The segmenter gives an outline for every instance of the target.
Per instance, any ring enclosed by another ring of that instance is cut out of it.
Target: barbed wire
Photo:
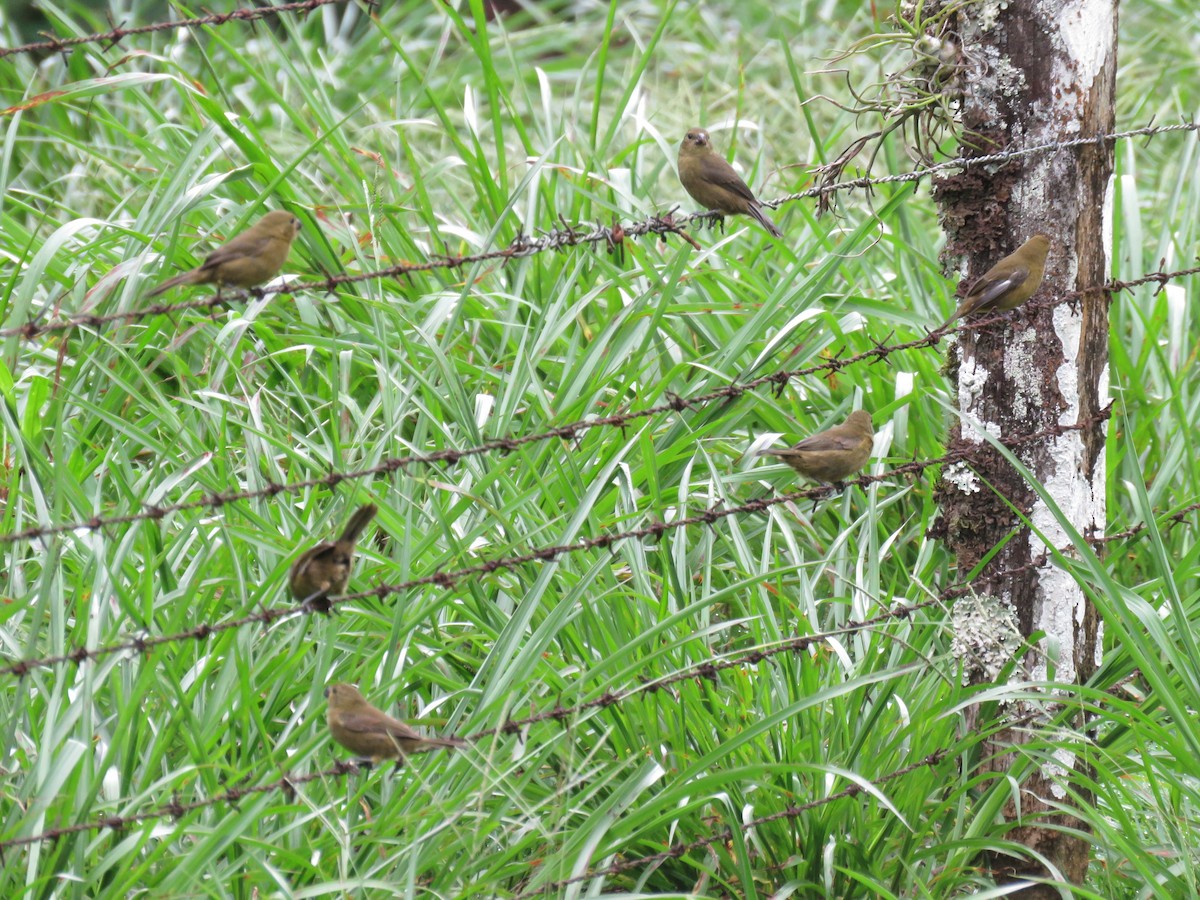
[[[740,652],[715,661],[706,661],[618,693],[607,692],[600,697],[571,706],[558,705],[550,710],[524,717],[510,718],[498,726],[466,735],[463,739],[472,742],[499,735],[514,734],[533,725],[547,721],[563,721],[595,708],[607,708],[644,694],[651,694],[680,682],[697,679],[715,681],[721,671],[748,664],[756,664],[779,654],[801,652],[816,643],[909,616],[941,601],[934,599],[893,609],[869,619],[848,623],[836,629],[799,636],[769,647]],[[48,830],[30,836],[0,841],[0,853],[7,848],[56,839],[77,833],[105,828],[117,829],[151,819],[178,818],[189,812],[224,803],[235,803],[247,796],[279,790],[291,793],[297,785],[329,777],[340,777],[359,770],[354,762],[340,762],[333,768],[303,776],[286,776],[274,782],[249,788],[233,788],[205,800],[183,803],[176,798],[170,803],[142,813],[125,816],[108,816],[87,822]]]
[[[1102,545],[1117,541],[1129,539],[1143,533],[1149,526],[1149,522],[1142,521],[1124,530],[1105,535],[1090,537],[1089,543]],[[1172,525],[1183,523],[1190,514],[1200,510],[1200,502],[1193,502],[1172,513],[1163,513],[1156,510],[1153,516],[1155,522],[1166,522]]]
[[[777,655],[799,653],[818,643],[909,618],[919,611],[939,605],[970,590],[969,583],[944,588],[936,598],[895,607],[873,617],[847,623],[834,629],[797,636],[766,646],[761,646],[688,666],[674,673],[645,681],[638,685],[618,692],[606,691],[598,697],[568,706],[559,704],[548,710],[527,716],[509,718],[499,725],[464,735],[463,740],[474,743],[489,737],[516,734],[529,727],[547,721],[564,722],[593,709],[609,708],[630,700],[652,694],[684,681],[717,681],[721,672],[750,665],[757,665]],[[276,781],[247,788],[233,788],[207,799],[183,803],[176,797],[169,803],[145,812],[126,816],[107,816],[87,822],[48,830],[25,837],[0,840],[0,855],[6,849],[105,828],[118,829],[149,820],[168,818],[178,819],[187,813],[224,803],[235,804],[247,796],[278,791],[290,796],[298,785],[357,772],[360,766],[351,761],[341,761],[329,769],[301,776],[286,775]],[[853,795],[842,792],[742,824],[745,830],[782,818],[793,817],[814,807]],[[664,858],[660,854],[621,861],[625,869],[684,854],[699,847],[687,844],[671,846]],[[597,870],[583,876],[541,887],[536,894],[585,878],[619,873],[615,871]],[[923,761],[875,780],[872,784],[882,784],[929,763],[932,754]],[[998,573],[996,577],[1010,577],[1041,565],[1045,560],[1044,554],[1039,560]],[[1134,536],[1141,529],[1134,527],[1110,538]],[[707,844],[732,837],[716,835]],[[1190,509],[1200,509],[1200,503],[1195,503]],[[949,750],[937,751],[945,756]]]
[[[990,582],[1004,582],[1033,570],[1043,568],[1051,557],[1047,550],[1032,558],[1029,562],[994,573],[989,573],[986,580]],[[1103,535],[1090,535],[1085,537],[1085,541],[1094,548],[1106,546],[1111,543],[1130,539],[1138,536],[1148,529],[1149,522],[1140,522],[1124,530]],[[1189,514],[1200,510],[1200,502],[1194,502],[1172,513],[1164,513],[1158,510],[1153,511],[1153,518],[1156,523],[1168,523],[1170,527],[1185,522]],[[976,589],[976,581],[968,580],[943,588],[938,594],[942,601],[958,598]],[[1073,545],[1057,548],[1057,554],[1069,558],[1075,549]]]
[[[652,864],[679,858],[696,850],[732,840],[734,833],[733,827],[727,826],[721,830],[705,837],[686,842],[674,842],[665,850],[643,856],[621,859],[607,866],[565,879],[557,880],[514,895],[513,900],[523,900],[594,878],[616,875]],[[933,767],[954,752],[954,748],[943,748],[925,756],[922,760],[873,779],[866,785],[855,782],[843,790],[803,804],[791,805],[779,811],[737,823],[738,830],[744,834],[760,826],[778,821],[797,818],[804,813],[831,803],[863,794],[871,789],[906,776],[921,769]],[[1005,731],[1021,727],[1040,717],[1041,713],[1033,712],[998,723],[997,731]]]
[[[292,794],[297,786],[331,777],[340,777],[360,769],[355,763],[343,761],[336,764],[332,768],[304,775],[286,775],[275,782],[247,787],[234,787],[208,798],[189,802],[182,802],[176,797],[172,802],[144,812],[122,816],[109,816],[58,828],[49,829],[33,835],[0,840],[0,854],[6,849],[57,839],[74,834],[104,829],[121,829],[140,822],[168,818],[178,819],[191,812],[225,803],[233,805],[249,796],[280,791],[288,795]]]
[[[781,390],[790,380],[820,373],[835,373],[859,363],[875,363],[899,352],[936,346],[946,335],[966,330],[980,330],[1008,320],[1008,313],[1001,312],[942,330],[930,330],[921,338],[894,344],[880,343],[862,352],[846,357],[837,356],[817,364],[790,370],[780,370],[740,383],[735,383],[690,397],[670,395],[668,401],[630,412],[586,418],[528,435],[490,440],[470,447],[386,458],[373,466],[291,482],[271,482],[260,488],[240,491],[207,493],[199,499],[171,504],[154,504],[139,512],[107,516],[98,514],[87,519],[51,525],[34,526],[15,532],[0,533],[0,545],[82,530],[95,531],[109,526],[161,519],[169,514],[200,509],[218,509],[232,503],[296,493],[318,487],[335,487],[342,483],[405,470],[412,465],[442,463],[453,465],[464,459],[494,452],[512,452],[524,446],[556,439],[573,440],[591,429],[606,427],[623,429],[631,423],[669,412],[695,410],[715,402],[736,399],[767,385]],[[1076,290],[1054,300],[1029,302],[1025,305],[1032,310],[1067,302],[1096,289],[1114,293],[1157,282],[1160,291],[1171,279],[1200,274],[1200,266],[1171,272],[1159,270],[1133,280],[1109,282],[1101,288]]]
[[[717,680],[721,671],[746,665],[756,665],[778,654],[801,652],[816,643],[910,617],[916,612],[936,605],[961,592],[953,587],[941,592],[939,598],[901,606],[864,620],[849,622],[835,629],[798,636],[768,647],[758,647],[712,661],[706,661],[615,694],[608,692],[597,698],[567,707],[558,705],[550,710],[524,717],[508,719],[498,726],[469,734],[462,739],[472,742],[499,735],[519,733],[523,729],[545,721],[564,721],[594,708],[608,708],[636,697],[653,693],[685,680]],[[179,819],[189,812],[226,803],[233,805],[248,796],[279,791],[290,797],[297,786],[328,778],[339,778],[359,771],[359,765],[352,761],[340,761],[331,768],[305,775],[286,775],[275,781],[246,788],[235,787],[206,799],[184,803],[175,796],[171,802],[145,812],[123,816],[107,816],[22,837],[0,840],[0,857],[8,849],[104,828],[119,829],[141,822],[166,818]],[[621,861],[621,870],[595,870],[583,876],[541,887],[536,894],[587,878],[610,874],[680,855],[732,836],[717,834],[699,844],[677,844],[660,854]],[[776,820],[794,817],[815,807],[857,794],[841,792],[744,823],[738,826],[745,830]],[[943,749],[916,763],[872,781],[876,786],[932,763],[934,756],[946,756],[951,750]],[[1027,564],[1000,574],[1014,574],[1032,567]],[[1028,714],[1020,719],[1030,719],[1037,714]],[[1016,727],[1012,721],[1001,727]]]
[[[33,319],[22,325],[0,329],[0,337],[20,337],[32,339],[48,333],[60,332],[82,327],[98,327],[119,322],[128,323],[151,317],[201,309],[214,310],[219,307],[229,307],[239,302],[304,291],[331,292],[342,286],[381,278],[398,277],[444,269],[451,270],[485,262],[528,257],[542,252],[604,241],[615,244],[628,237],[679,235],[699,249],[698,244],[684,230],[687,219],[676,222],[669,213],[626,226],[598,227],[590,232],[574,228],[557,229],[535,239],[520,233],[504,248],[467,255],[440,255],[424,262],[406,263],[361,273],[331,276],[324,279],[267,285],[262,287],[221,292],[202,299],[175,303],[158,303],[143,308],[102,315],[86,314],[42,325]],[[622,236],[614,241],[610,236],[619,230]]]
[[[695,221],[710,222],[718,217],[713,211],[703,211],[676,217],[673,209],[630,224],[586,226],[565,224],[533,237],[520,233],[504,248],[464,255],[440,255],[423,262],[399,264],[374,271],[219,293],[199,300],[154,304],[139,309],[101,315],[85,314],[43,324],[34,317],[22,325],[0,329],[0,337],[20,337],[31,340],[43,335],[85,327],[96,328],[120,322],[129,323],[156,316],[198,310],[214,310],[250,300],[303,291],[331,292],[342,286],[382,278],[402,277],[442,269],[450,270],[492,261],[524,258],[548,251],[559,251],[574,247],[604,244],[609,250],[619,248],[625,239],[676,234],[700,249],[683,227]],[[763,205],[774,207],[834,192],[906,181],[916,181],[947,168],[967,169],[1012,158],[1100,142],[1179,131],[1196,131],[1200,124],[1186,123],[1166,126],[1151,126],[1129,131],[1051,143],[979,157],[961,157],[907,173],[839,182],[765,201]],[[351,2],[347,0],[325,0],[325,2]],[[1196,273],[1192,270],[1178,275]]]
[[[353,761],[342,761],[327,769],[303,775],[287,775],[269,783],[247,787],[235,787],[201,800],[182,802],[177,797],[171,802],[143,812],[122,816],[107,816],[63,827],[48,829],[32,835],[0,840],[0,853],[7,849],[54,840],[75,834],[106,829],[120,830],[142,822],[167,818],[178,819],[191,812],[223,804],[235,805],[246,797],[279,791],[289,798],[294,795],[296,787],[316,781],[332,778],[340,778],[359,771],[361,767]],[[793,817],[799,813],[862,792],[862,788],[850,794],[844,791],[813,801],[801,807],[793,807],[747,823],[743,827],[747,828],[784,818]],[[934,765],[931,761],[935,756],[944,757],[950,750],[941,750],[928,756],[921,762],[890,773],[875,780],[872,784],[884,784],[924,766]]]
[[[973,157],[958,157],[905,173],[874,177],[865,177],[830,183],[761,203],[772,208],[795,200],[819,197],[840,191],[868,188],[879,185],[914,182],[949,169],[963,170],[1006,162],[1013,159],[1087,146],[1097,146],[1142,136],[1152,136],[1174,132],[1194,132],[1200,130],[1200,123],[1187,122],[1161,126],[1148,125],[1141,128],[1059,141],[1046,142],[1025,148],[1011,149]]]
[[[894,608],[871,618],[849,622],[837,628],[794,637],[767,647],[759,647],[693,665],[673,674],[643,682],[637,686],[617,693],[607,692],[599,697],[570,706],[557,705],[549,710],[523,717],[508,718],[498,726],[467,734],[462,739],[473,743],[489,737],[518,733],[526,728],[547,721],[561,722],[593,709],[611,707],[636,697],[657,692],[680,682],[694,680],[716,681],[721,671],[748,665],[756,665],[779,654],[804,652],[811,645],[894,621],[908,618],[918,611],[940,604],[948,592],[941,597]],[[105,828],[118,829],[147,820],[167,818],[177,819],[189,812],[224,803],[234,804],[246,796],[274,791],[293,792],[295,786],[330,777],[340,777],[359,771],[356,762],[344,761],[327,770],[302,776],[286,776],[274,782],[249,788],[233,788],[205,800],[183,803],[177,799],[149,811],[128,816],[107,816],[92,821],[44,831],[35,835],[0,841],[0,853],[7,848],[56,839],[73,834]],[[837,797],[831,796],[822,802],[831,802]]]
[[[952,589],[942,593],[940,598],[895,608],[877,616],[827,631],[798,636],[767,648],[758,648],[694,665],[671,675],[651,680],[616,695],[609,693],[570,707],[557,706],[551,710],[521,718],[510,718],[498,726],[469,734],[462,739],[472,742],[499,735],[517,733],[527,727],[546,721],[563,721],[593,708],[610,707],[643,694],[652,693],[684,680],[716,680],[720,671],[748,664],[755,665],[777,654],[800,652],[815,643],[877,626],[886,622],[910,617],[913,613],[940,603],[952,593]],[[144,812],[125,816],[107,816],[22,837],[0,840],[0,855],[7,849],[56,839],[74,834],[107,828],[120,829],[140,822],[167,818],[178,819],[189,812],[226,803],[234,805],[245,797],[278,791],[292,797],[297,786],[328,778],[338,778],[358,772],[361,767],[354,761],[340,761],[331,768],[304,775],[286,775],[275,781],[246,788],[236,787],[205,799],[183,803],[176,797],[169,803]],[[533,893],[541,893],[586,878],[612,874],[652,862],[668,859],[732,837],[731,832],[716,835],[699,843],[676,844],[663,853],[621,861],[621,869],[610,871],[611,867],[541,887]],[[813,808],[862,792],[849,789],[740,824],[743,830],[786,818],[792,818]],[[918,762],[873,780],[872,785],[883,784],[936,762],[950,753],[951,749],[942,749]],[[1002,724],[1001,728],[1011,728],[1039,714],[1033,713]],[[1029,568],[1023,565],[1012,572]]]
[[[909,619],[916,613],[965,595],[975,589],[974,581],[962,581],[939,590],[937,597],[915,603],[899,605],[875,616],[860,620],[852,620],[834,629],[791,637],[766,646],[761,646],[689,666],[672,674],[645,681],[633,688],[615,692],[608,691],[593,699],[569,706],[558,705],[551,709],[522,718],[512,718],[498,726],[466,735],[464,739],[473,742],[489,736],[516,733],[531,725],[546,721],[564,721],[592,709],[612,707],[642,694],[655,693],[680,682],[696,680],[717,681],[720,673],[727,670],[761,663],[777,655],[802,652],[814,645],[876,627],[893,621]],[[989,580],[1006,581],[1021,574],[1043,567],[1048,560],[1048,554],[1044,553],[1027,563],[989,574]],[[1141,524],[1114,534],[1089,539],[1089,543],[1102,545],[1113,541],[1138,536],[1147,526]],[[1200,501],[1167,517],[1181,522],[1186,512],[1200,510]],[[1071,552],[1072,546],[1057,550],[1064,556]]]
[[[277,16],[286,13],[306,13],[320,7],[331,5],[345,5],[356,1],[373,7],[378,0],[304,0],[271,6],[240,8],[227,13],[211,14],[194,18],[165,21],[127,28],[115,28],[107,32],[71,37],[50,37],[45,40],[8,48],[0,48],[0,60],[13,55],[37,52],[63,52],[67,49],[90,43],[107,43],[111,46],[117,44],[126,37],[163,31],[206,26],[219,26],[232,21],[251,22]]]
[[[415,462],[450,462],[481,453],[511,450],[528,443],[558,438],[574,439],[580,431],[603,426],[620,427],[633,420],[737,397],[764,384],[782,385],[792,378],[885,358],[893,352],[935,345],[943,334],[931,333],[925,338],[890,347],[882,344],[864,353],[791,372],[780,372],[687,399],[681,398],[628,414],[584,420],[539,434],[491,442],[475,447],[393,459],[368,469],[244,492],[210,494],[203,500],[126,515],[0,536],[0,542],[159,517],[172,512],[295,491],[393,471]],[[31,338],[48,333],[202,309],[213,309],[241,300],[300,290],[330,290],[355,282],[522,257],[583,244],[617,246],[627,237],[676,234],[690,240],[681,226],[714,216],[705,211],[674,219],[672,212],[626,226],[555,229],[536,239],[520,235],[505,248],[468,256],[446,257],[369,272],[175,304],[156,304],[139,310],[100,316],[82,316],[44,325],[31,322],[0,331],[0,335]],[[722,670],[761,662],[777,654],[801,652],[815,643],[913,615],[965,587],[956,585],[935,599],[893,609],[875,617],[698,665],[617,693],[610,692],[571,707],[558,707],[469,735],[470,740],[511,733],[540,722],[565,720],[593,708],[605,708],[692,678],[715,680]],[[683,519],[529,552],[329,600],[330,605],[389,594],[428,584],[449,586],[470,575],[515,568],[528,562],[553,560],[566,553],[612,546],[622,540],[660,535],[672,529],[699,524],[711,525],[731,515],[762,511],[778,504],[827,496],[829,488],[812,488],[724,509],[712,509]],[[297,786],[358,771],[357,765],[345,761],[329,769],[245,788],[235,787],[208,798],[185,803],[178,800],[141,813],[99,819],[0,842],[0,850],[104,828],[119,829],[153,819],[178,818],[201,809],[271,792],[293,794]],[[1153,127],[1041,145],[978,157],[950,160],[908,173],[838,182],[763,202],[770,207],[840,191],[916,181],[947,169],[967,169],[1036,154],[1142,136],[1198,129],[1190,123]],[[57,38],[0,50],[0,58],[35,51],[59,52],[89,42],[117,43],[125,37],[165,30],[257,20],[284,13],[298,13],[355,0],[305,0],[273,7],[258,7],[71,38]],[[77,662],[127,650],[144,652],[169,642],[203,638],[246,624],[271,621],[315,611],[307,606],[267,610],[234,622],[198,626],[180,634],[132,640],[119,645],[16,663],[0,673],[23,675],[34,668],[65,662]],[[517,895],[524,898],[597,877],[614,875],[649,864],[666,861],[733,838],[730,827],[691,842],[677,842],[662,852],[626,860]],[[783,819],[794,818],[814,808],[864,793],[868,788],[856,783],[834,794],[738,824],[743,831]],[[864,485],[900,474],[916,474],[930,467],[964,459],[970,451],[958,451],[933,460],[915,461],[876,476],[862,476],[851,483]],[[952,750],[944,749],[871,781],[878,786],[940,763]],[[1197,274],[1200,267],[1172,273],[1157,272],[1132,282],[1111,282],[1100,289],[1111,293],[1144,284]],[[1010,446],[1094,425],[1057,426],[1006,443]],[[1149,527],[1145,521],[1118,533],[1092,539],[1099,544],[1134,537]],[[1200,507],[1196,502],[1164,518],[1178,523]],[[999,316],[966,327],[980,327],[1005,317]],[[1036,561],[1011,572],[1034,568]]]
[[[510,719],[498,726],[466,735],[465,740],[474,741],[496,735],[517,733],[531,725],[546,721],[564,721],[587,711],[615,706],[639,696],[656,693],[675,684],[687,681],[717,681],[721,672],[750,665],[756,665],[778,655],[800,653],[817,644],[893,621],[910,618],[915,613],[944,602],[941,597],[915,603],[902,605],[870,618],[849,622],[835,629],[791,637],[772,644],[734,653],[719,659],[694,664],[672,674],[644,681],[635,687],[615,692],[607,691],[598,697],[569,706],[562,705],[522,718]]]
[[[715,508],[668,522],[657,521],[641,528],[599,535],[571,543],[541,547],[523,554],[486,560],[451,571],[443,570],[395,584],[382,584],[366,591],[313,600],[288,607],[270,607],[234,620],[214,624],[203,623],[177,633],[152,637],[138,636],[118,643],[91,649],[80,647],[68,653],[22,660],[0,667],[0,675],[24,676],[34,669],[70,662],[78,664],[123,652],[144,654],[161,645],[190,640],[203,640],[220,633],[254,624],[266,624],[306,614],[331,612],[337,606],[360,599],[380,599],[418,587],[433,586],[448,588],[469,577],[514,569],[531,562],[551,562],[566,554],[610,547],[625,540],[658,537],[669,532],[694,525],[712,525],[731,516],[766,511],[776,506],[801,500],[819,500],[832,494],[835,489],[827,485],[801,489],[773,497],[758,498],[731,507]],[[937,458],[911,461],[878,474],[847,479],[846,484],[864,486],[898,476],[916,475],[932,467],[969,459],[977,451],[972,447],[962,447]],[[1090,428],[1110,417],[1111,405],[1087,419],[1070,425],[1056,425],[1028,434],[1004,439],[1001,443],[1012,449],[1034,441]]]

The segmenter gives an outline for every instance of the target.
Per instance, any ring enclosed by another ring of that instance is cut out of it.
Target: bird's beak
[[[327,699],[328,699],[330,692],[331,688],[332,687],[328,686],[324,689],[323,694],[323,696]]]

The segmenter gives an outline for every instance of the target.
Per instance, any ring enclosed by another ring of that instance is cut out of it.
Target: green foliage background
[[[521,15],[488,22],[479,4],[399,1],[367,14],[351,3],[251,27],[241,23],[1,60],[0,266],[5,326],[60,314],[138,310],[148,284],[194,262],[268,208],[290,207],[306,222],[285,272],[310,278],[491,249],[560,224],[630,221],[689,202],[674,177],[675,146],[686,127],[705,123],[763,197],[786,195],[875,122],[858,122],[817,95],[849,99],[824,58],[886,25],[883,4],[840,3],[534,3]],[[953,283],[940,274],[937,218],[923,184],[848,196],[820,222],[807,201],[781,207],[782,243],[743,221],[682,239],[626,241],[622,254],[580,249],[235,304],[231,308],[2,343],[0,377],[4,533],[369,467],[391,457],[467,446],[720,388],[757,364],[794,368],[919,334],[950,311]],[[980,737],[963,726],[962,708],[1020,695],[1022,684],[974,697],[961,685],[947,608],[938,605],[895,623],[477,743],[465,752],[414,759],[406,769],[338,776],[116,831],[103,828],[4,852],[0,893],[12,897],[509,896],[732,827],[733,838],[623,874],[550,889],[545,895],[945,897],[991,885],[979,852],[1011,849],[997,813],[1016,783],[973,778]],[[930,481],[893,478],[810,507],[797,504],[467,580],[344,605],[333,618],[307,617],[0,679],[0,840],[328,769],[342,755],[324,731],[322,688],[331,680],[355,681],[376,703],[434,733],[474,733],[518,717],[593,700],[702,663],[933,598],[962,575],[925,533],[934,515]],[[391,475],[4,546],[0,652],[14,660],[173,632],[284,604],[286,568],[305,544],[334,533],[354,505],[373,499],[382,510],[357,564],[353,590],[667,520],[792,488],[787,470],[748,453],[825,427],[861,405],[875,414],[877,470],[941,453],[949,395],[938,352],[916,351],[734,402]],[[1088,757],[1094,782],[1064,781],[1064,806],[1086,787],[1097,800],[1076,812],[1093,831],[1097,858],[1085,896],[1196,895],[1199,655],[1190,628],[1198,608],[1194,525],[1156,526],[1153,518],[1198,496],[1195,278],[1113,300],[1108,478],[1110,530],[1150,520],[1142,537],[1064,562],[1105,618],[1109,650],[1095,681],[1069,701],[1095,715],[1095,740],[1052,725],[1024,750],[1013,775],[1066,749]],[[1200,195],[1194,134],[1118,144],[1113,276],[1191,265]],[[1189,2],[1127,4],[1121,15],[1120,127],[1187,118],[1197,107],[1193,29],[1200,7]],[[45,4],[46,26],[62,36],[155,20],[161,4]],[[844,60],[860,84],[906,64],[902,47]],[[855,783],[869,790],[748,831],[739,823],[834,795]],[[891,142],[872,174],[910,169],[903,146]],[[884,784],[878,780],[939,750],[945,760]],[[7,45],[30,38],[7,23]]]

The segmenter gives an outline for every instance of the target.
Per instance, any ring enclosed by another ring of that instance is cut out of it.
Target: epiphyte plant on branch
[[[849,163],[869,145],[873,145],[863,173],[868,175],[885,140],[892,132],[910,130],[904,146],[919,166],[933,164],[947,139],[958,136],[957,110],[963,89],[963,48],[952,27],[953,15],[969,2],[951,3],[944,7],[918,0],[903,0],[888,19],[893,28],[862,38],[829,60],[834,64],[853,56],[888,50],[891,57],[898,57],[899,69],[866,86],[856,88],[849,69],[828,68],[808,74],[843,74],[852,105],[820,93],[809,100],[823,100],[858,116],[876,116],[885,123],[877,130],[854,139],[834,160],[818,168],[819,187],[827,189],[838,182]],[[834,192],[826,189],[819,195],[818,214],[828,211]]]

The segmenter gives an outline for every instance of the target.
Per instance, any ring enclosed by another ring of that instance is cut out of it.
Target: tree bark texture
[[[1081,534],[1101,534],[1105,521],[1104,410],[1108,403],[1108,296],[1092,289],[1076,300],[1045,307],[1041,302],[1105,283],[1108,268],[1113,160],[1112,144],[1099,142],[1084,147],[1031,155],[945,177],[936,182],[935,194],[948,238],[946,254],[967,259],[965,286],[1036,232],[1053,238],[1044,282],[1028,307],[1015,311],[1007,323],[961,332],[950,351],[961,415],[950,428],[950,449],[972,448],[972,464],[946,467],[939,489],[942,513],[935,531],[946,540],[964,573],[1003,543],[977,579],[978,609],[1005,610],[994,622],[1011,621],[1021,637],[1044,634],[1014,673],[1013,678],[1080,683],[1094,672],[1100,645],[1097,615],[1070,577],[1049,565],[1038,530],[1056,547],[1071,546],[1061,526],[1031,486],[980,434],[980,427],[1001,440],[1067,425],[1091,423],[1086,429],[1054,434],[1013,451]],[[1117,0],[980,0],[958,12],[957,27],[965,73],[961,117],[964,153],[982,155],[1113,131],[1116,63]],[[1048,766],[1023,781],[1019,805],[1009,802],[1010,837],[1047,858],[1059,873],[1044,870],[1033,859],[994,861],[1015,876],[1026,874],[1083,882],[1089,859],[1088,846],[1046,825],[1083,826],[1050,808],[1067,797]],[[1004,771],[1011,759],[1001,751],[1022,739],[1022,731],[1003,733],[984,755],[988,769]],[[1040,886],[1023,892],[1023,897],[1061,897],[1059,889]],[[991,682],[995,669],[967,666],[971,679]],[[1057,761],[1064,769],[1077,765],[1074,755],[1062,753]],[[985,658],[995,645],[975,648]]]

